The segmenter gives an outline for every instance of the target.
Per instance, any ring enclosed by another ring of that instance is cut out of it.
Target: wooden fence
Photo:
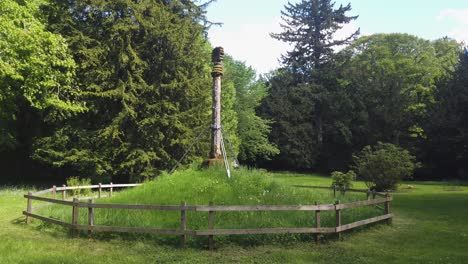
[[[289,205],[223,206],[215,205],[211,202],[208,206],[188,205],[185,201],[178,205],[146,205],[94,203],[94,198],[103,198],[103,189],[109,189],[109,196],[113,195],[113,188],[121,188],[138,186],[140,184],[104,184],[87,186],[59,187],[53,186],[52,188],[24,195],[27,200],[27,210],[22,212],[26,217],[26,222],[30,224],[30,219],[33,218],[72,229],[86,231],[90,234],[95,231],[157,234],[168,235],[181,235],[181,245],[185,247],[187,235],[198,236],[208,236],[210,249],[214,249],[214,235],[270,234],[314,233],[318,243],[319,234],[334,233],[340,238],[341,232],[372,223],[383,221],[390,223],[393,215],[390,211],[392,197],[387,194],[358,190],[347,190],[367,193],[367,200],[348,203],[320,204],[316,202],[314,205]],[[315,211],[315,226],[296,228],[266,228],[244,229],[214,229],[214,222],[215,212],[225,212],[228,211],[232,212],[251,211]],[[94,210],[99,208],[114,209],[148,210],[169,211],[180,211],[180,229],[161,229],[137,227],[126,227],[104,226],[94,224]],[[33,200],[41,201],[50,203],[71,206],[72,223],[69,223],[35,214],[32,205]],[[378,216],[343,225],[341,222],[343,209],[372,205],[376,206],[378,204],[383,204],[383,215]],[[208,230],[187,230],[187,211],[204,212],[208,213]],[[83,189],[98,189],[97,197],[88,197],[86,202],[75,197],[71,200],[66,198],[66,192],[72,190],[80,190]],[[321,211],[335,211],[335,225],[331,227],[321,227]],[[87,208],[88,213],[87,225],[79,225],[78,220],[79,208]],[[325,188],[330,189],[330,187],[310,186],[295,186],[309,188]],[[38,196],[52,193],[52,198]],[[57,193],[61,192],[61,199],[57,199]],[[377,195],[382,197],[376,199]]]

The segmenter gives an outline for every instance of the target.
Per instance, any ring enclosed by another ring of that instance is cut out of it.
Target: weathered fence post
[[[209,212],[209,217],[208,228],[211,230],[215,229],[214,228],[214,212],[215,211],[211,210]],[[209,249],[212,250],[214,249],[214,235],[209,235]],[[210,201],[209,206],[213,206],[214,204],[215,203],[211,202]]]
[[[91,236],[93,231],[94,221],[94,207],[92,207],[94,200],[93,199],[89,199],[88,206],[88,236]]]
[[[372,192],[372,199],[375,199],[376,195],[376,193],[375,188]]]
[[[78,198],[74,198],[73,200],[72,215],[72,227],[75,231],[76,230],[78,223],[78,212],[79,210],[78,205],[79,201]],[[75,234],[76,232],[77,231],[72,232]]]
[[[62,200],[65,200],[66,198],[66,185],[65,184],[61,186],[63,187],[62,194]]]
[[[334,183],[333,188],[333,195],[335,199],[336,196],[336,186]]]
[[[32,200],[29,196],[33,195],[32,194],[32,192],[28,192],[27,207],[27,213],[29,214],[32,213]],[[26,222],[28,225],[31,221],[31,217],[28,215],[26,217]]]
[[[338,199],[335,204],[336,222],[336,227],[335,231],[337,234],[337,238],[340,239],[341,239],[341,233],[340,229],[341,225],[341,209],[337,208],[339,206],[340,202]]]
[[[320,228],[321,226],[321,221],[320,210],[316,210],[315,213],[316,228]],[[318,243],[320,242],[320,237],[319,233],[316,233],[314,237],[315,237],[315,242]],[[315,205],[319,206],[319,202],[315,202]]]
[[[53,199],[56,199],[56,185],[53,185],[52,190],[52,195]]]
[[[102,192],[102,183],[97,184],[99,185],[98,196],[98,198],[101,198]]]
[[[366,190],[366,199],[369,200],[370,200],[370,189]]]
[[[110,181],[110,185],[109,196],[112,197],[113,195],[113,185],[112,187],[113,183],[111,182]]]
[[[387,192],[386,195],[387,201],[385,202],[384,211],[385,215],[390,214],[390,203],[392,203],[388,200],[390,197],[390,196]],[[387,224],[391,224],[392,222],[392,218],[388,218],[390,219],[387,219]]]
[[[186,207],[187,203],[186,202],[182,202],[181,205],[181,229],[183,233],[181,237],[181,246],[184,247],[185,247],[186,243],[186,237],[187,239],[186,230]]]

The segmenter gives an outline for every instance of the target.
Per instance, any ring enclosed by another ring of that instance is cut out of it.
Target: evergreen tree
[[[465,49],[460,55],[458,64],[452,74],[443,79],[438,83],[435,95],[437,102],[429,110],[429,118],[424,127],[427,133],[427,139],[422,142],[420,146],[421,157],[424,163],[425,172],[429,171],[429,175],[422,175],[442,178],[455,177],[468,179],[468,83],[468,50]]]
[[[334,38],[335,33],[345,25],[358,17],[345,15],[351,10],[350,4],[336,8],[331,0],[303,0],[297,3],[288,3],[282,13],[284,23],[282,24],[283,32],[270,35],[274,38],[292,44],[294,49],[281,57],[285,68],[277,72],[278,76],[272,79],[269,95],[265,100],[262,109],[263,116],[274,121],[272,136],[273,141],[279,146],[281,152],[280,159],[288,160],[288,156],[293,157],[294,167],[305,168],[313,168],[330,156],[335,156],[337,153],[330,153],[333,148],[324,147],[324,140],[336,140],[335,137],[326,137],[327,133],[339,129],[342,125],[331,118],[337,115],[332,112],[337,109],[336,102],[340,96],[339,85],[336,79],[336,70],[334,64],[334,49],[352,42],[359,33],[359,30],[347,37],[339,40]],[[340,137],[347,136],[343,133]]]
[[[320,70],[331,62],[334,52],[333,48],[349,44],[354,40],[359,33],[359,29],[344,39],[338,40],[334,38],[334,34],[346,24],[357,18],[357,16],[345,16],[352,9],[350,4],[344,6],[340,5],[339,9],[334,9],[334,3],[330,0],[303,0],[294,4],[289,2],[285,7],[285,11],[281,12],[284,24],[280,24],[284,31],[276,34],[270,34],[273,38],[290,43],[294,46],[293,50],[282,56],[284,65],[289,68],[300,83],[320,82]]]
[[[45,9],[49,16],[50,29],[63,35],[69,43],[78,64],[77,75],[79,86],[83,92],[82,98],[90,109],[87,113],[67,121],[65,125],[60,124],[56,133],[37,142],[34,158],[76,174],[99,180],[118,180],[133,181],[153,176],[161,169],[168,169],[190,144],[197,133],[209,125],[209,99],[210,93],[209,58],[204,37],[204,10],[190,1],[169,1],[153,0],[143,1],[121,0],[71,0],[67,1],[51,0],[52,4]],[[208,151],[202,145],[201,150]],[[208,153],[198,154],[204,156]]]

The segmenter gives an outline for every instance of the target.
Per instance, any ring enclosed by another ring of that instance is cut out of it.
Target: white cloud
[[[259,74],[268,72],[279,67],[280,65],[278,61],[281,55],[285,53],[289,48],[288,44],[276,40],[270,37],[270,33],[282,32],[279,23],[279,19],[271,23],[267,23],[245,24],[241,26],[230,27],[230,25],[224,24],[224,26],[220,28],[212,28],[209,33],[210,40],[213,46],[223,46],[226,52],[234,57],[236,60],[245,61],[254,68],[257,72]]]
[[[441,11],[437,17],[438,22],[439,21],[442,21],[446,19],[446,18],[453,19],[457,22],[462,24],[464,25],[468,25],[468,9],[459,10],[451,9],[445,9]]]
[[[464,28],[456,28],[447,33],[448,36],[453,38],[459,42],[464,42],[465,45],[468,45],[468,30]]]
[[[466,46],[468,43],[468,9],[457,10],[453,9],[443,9],[436,18],[439,22],[448,19],[454,20],[457,24],[450,30],[447,33],[448,36],[453,38],[460,42],[464,42]]]
[[[276,40],[270,37],[270,33],[279,33],[283,31],[280,25],[281,19],[277,18],[271,22],[239,25],[233,26],[226,24],[222,27],[214,27],[210,29],[209,38],[213,46],[223,46],[226,52],[231,55],[237,60],[244,61],[255,69],[258,74],[266,73],[279,67],[280,65],[279,60],[281,55],[292,49],[289,44]],[[353,21],[349,24],[345,24],[343,28],[335,33],[334,39],[344,39],[356,31],[358,27]],[[338,47],[337,50],[339,50],[344,47]]]

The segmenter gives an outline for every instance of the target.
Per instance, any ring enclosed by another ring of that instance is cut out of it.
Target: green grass
[[[412,185],[416,187],[394,195],[395,200],[392,207],[395,217],[392,226],[378,225],[354,232],[345,233],[343,242],[330,240],[320,246],[310,242],[299,242],[286,245],[269,245],[250,247],[245,247],[235,244],[227,244],[212,252],[195,248],[181,249],[171,246],[164,246],[148,238],[130,239],[117,236],[104,239],[73,238],[63,231],[43,224],[39,221],[35,221],[30,225],[25,224],[21,212],[26,207],[26,200],[22,196],[29,188],[16,189],[9,187],[0,189],[0,263],[465,263],[468,258],[468,189],[463,182],[456,185],[452,182],[408,182],[401,186]],[[311,175],[282,173],[271,176],[283,184],[315,185],[327,185],[331,182],[329,178]]]
[[[190,169],[178,172],[172,175],[164,175],[141,186],[120,192],[113,198],[99,200],[95,202],[130,204],[179,205],[183,200],[190,205],[208,205],[211,200],[217,205],[299,205],[312,204],[316,201],[322,203],[334,203],[335,199],[339,199],[342,203],[362,200],[366,197],[363,193],[356,194],[350,192],[343,196],[333,197],[332,191],[317,189],[300,189],[291,187],[273,180],[273,175],[256,170],[239,169],[231,179],[226,178],[225,171],[221,169],[199,170]],[[309,211],[279,211],[273,212],[264,211],[260,212],[216,212],[214,226],[218,229],[310,227],[315,226],[314,213]],[[173,229],[178,229],[180,225],[180,211],[127,210],[117,209],[95,209],[95,225],[121,226]],[[298,241],[311,241],[314,237],[309,234],[296,234],[284,235],[273,235],[218,236],[217,244],[234,242],[243,245],[253,245],[279,243],[290,243]],[[360,207],[343,210],[342,224],[345,224],[383,214],[381,210],[371,207]],[[187,212],[187,230],[199,230],[208,229],[208,212]],[[70,206],[53,206],[45,209],[40,214],[71,223]],[[323,211],[321,217],[321,226],[326,227],[333,227],[335,222],[335,216],[333,211]],[[160,236],[151,236],[162,243],[178,244],[180,239],[176,236]],[[202,247],[206,247],[206,237],[198,237],[190,236],[188,241]],[[83,208],[80,212],[79,224],[87,224],[87,209]]]

